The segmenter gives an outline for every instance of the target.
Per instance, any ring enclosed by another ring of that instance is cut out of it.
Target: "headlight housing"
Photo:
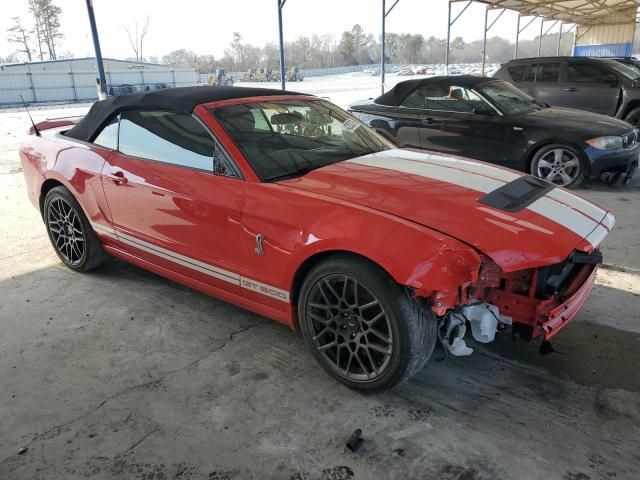
[[[623,138],[620,136],[604,136],[602,137],[598,137],[587,140],[586,139],[586,143],[593,147],[597,149],[604,150],[608,150],[623,149]]]

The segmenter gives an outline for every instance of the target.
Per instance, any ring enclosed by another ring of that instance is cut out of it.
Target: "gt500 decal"
[[[253,280],[243,277],[240,278],[241,287],[250,290],[287,302],[289,301],[289,292],[282,290],[276,288]]]
[[[289,292],[245,277],[242,277],[236,273],[205,263],[163,248],[119,231],[115,231],[98,223],[92,222],[91,224],[96,233],[113,238],[133,247],[158,257],[218,279],[264,295],[285,302],[289,302]]]

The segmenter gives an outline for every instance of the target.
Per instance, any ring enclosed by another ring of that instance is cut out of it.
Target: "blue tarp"
[[[574,56],[614,57],[627,57],[632,55],[633,44],[630,41],[629,43],[594,45],[576,45],[574,51]]]

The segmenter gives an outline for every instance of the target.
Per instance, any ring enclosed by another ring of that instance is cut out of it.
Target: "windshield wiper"
[[[325,165],[318,165],[316,166],[308,166],[278,174],[267,177],[264,180],[267,182],[271,182],[289,179],[298,177],[303,176],[315,169],[320,168]]]

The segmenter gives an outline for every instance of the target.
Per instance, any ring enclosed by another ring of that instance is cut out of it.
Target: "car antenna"
[[[36,136],[41,136],[40,132],[30,114],[28,107],[21,94],[19,95],[26,111],[32,124]]]

